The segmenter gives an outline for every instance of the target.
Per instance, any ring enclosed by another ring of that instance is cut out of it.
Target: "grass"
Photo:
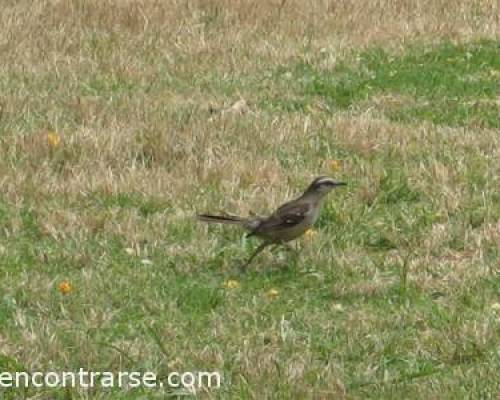
[[[452,8],[433,1],[394,2],[360,5],[350,2],[285,2],[281,4],[215,0],[208,2],[62,2],[9,4],[0,17],[2,37],[15,39],[2,42],[4,64],[0,76],[0,371],[31,370],[152,371],[163,377],[172,371],[221,371],[222,389],[198,392],[199,398],[494,398],[499,391],[499,312],[498,246],[500,242],[498,101],[500,68],[497,14],[487,2],[463,2]],[[237,214],[265,213],[300,192],[315,175],[330,174],[350,184],[329,197],[312,237],[299,240],[299,256],[284,250],[265,251],[242,276],[237,267],[258,245],[235,228],[197,224],[194,213],[223,210]],[[0,389],[0,398],[159,398],[182,395],[173,389],[30,389]],[[60,282],[68,282],[73,290],[64,296],[58,289]],[[238,111],[230,107],[243,98],[247,106]],[[61,139],[55,146],[46,140],[49,132]]]
[[[369,49],[355,55],[355,60],[341,61],[331,70],[320,69],[307,63],[300,63],[294,66],[281,67],[272,78],[283,82],[284,88],[290,81],[296,83],[296,93],[293,98],[285,101],[279,98],[269,103],[284,110],[303,110],[317,98],[323,100],[326,106],[335,109],[347,109],[361,102],[375,103],[391,120],[406,123],[417,123],[421,121],[457,126],[467,124],[498,128],[498,100],[500,69],[499,45],[497,41],[484,40],[476,42],[461,44],[446,42],[430,49],[411,45],[401,54],[394,55],[381,48]]]

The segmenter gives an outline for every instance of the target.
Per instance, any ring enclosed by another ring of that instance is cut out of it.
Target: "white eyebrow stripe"
[[[321,178],[316,181],[316,184],[321,184],[328,183],[335,184],[335,181],[333,179],[326,177],[325,178]]]

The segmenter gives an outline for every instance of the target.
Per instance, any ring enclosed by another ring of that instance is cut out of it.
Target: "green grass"
[[[316,98],[323,100],[332,109],[347,109],[362,101],[368,101],[375,96],[404,96],[402,102],[384,111],[389,118],[395,121],[414,123],[425,120],[436,124],[455,125],[476,125],[494,128],[498,128],[500,81],[500,45],[495,41],[479,41],[465,44],[442,43],[431,48],[414,45],[404,49],[401,54],[390,54],[382,48],[370,49],[355,55],[347,62],[341,60],[333,69],[319,69],[313,65],[304,63],[279,68],[273,77],[295,88],[294,98],[282,100],[278,99],[264,100],[274,106],[289,111],[302,110]]]
[[[37,59],[32,39],[21,61],[12,49],[9,54],[18,61],[0,72],[0,88],[5,97],[0,105],[0,370],[40,370],[153,371],[162,377],[172,371],[217,370],[223,374],[222,389],[199,394],[199,398],[345,398],[349,399],[494,398],[500,390],[498,381],[500,329],[498,257],[500,238],[499,124],[500,46],[498,40],[414,40],[396,49],[377,42],[338,50],[325,47],[337,36],[331,32],[323,44],[298,44],[296,38],[273,37],[240,24],[231,36],[223,7],[201,11],[167,35],[165,22],[146,19],[149,27],[132,28],[137,9],[103,22],[106,9],[92,16],[83,30],[73,23],[64,36],[57,23],[50,31],[63,42],[75,40],[76,49],[53,42],[51,57]],[[232,226],[204,226],[194,219],[195,212],[266,212],[299,192],[318,174],[331,174],[349,183],[330,196],[317,223],[314,240],[300,240],[298,255],[282,249],[263,252],[245,274],[238,268],[259,243]],[[176,397],[171,388],[84,392],[30,388],[25,391],[0,390],[0,398],[37,397],[51,399],[105,398],[120,399]],[[62,137],[59,148],[48,148],[45,135],[48,127]],[[240,98],[248,100],[248,113],[231,113],[228,108]],[[224,44],[246,30],[252,33],[233,46]],[[73,290],[65,296],[57,288],[60,282],[69,281]],[[339,171],[328,167],[329,160],[341,160]],[[227,280],[238,280],[239,288],[227,288]],[[187,17],[184,8],[175,24]]]

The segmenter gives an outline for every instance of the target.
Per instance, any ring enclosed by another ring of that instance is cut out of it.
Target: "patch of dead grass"
[[[424,194],[441,218],[428,226],[409,267],[409,282],[423,292],[456,293],[491,273],[484,268],[483,246],[500,244],[498,224],[490,219],[477,228],[451,225],[450,218],[475,197],[468,176],[480,167],[487,172],[484,196],[488,200],[498,184],[500,141],[495,130],[435,126],[425,123],[412,126],[386,120],[379,112],[408,103],[408,98],[388,95],[371,99],[375,107],[367,111],[332,112],[318,102],[304,112],[280,113],[259,108],[251,79],[261,79],[261,72],[299,59],[329,66],[354,49],[375,45],[398,48],[411,39],[429,42],[498,36],[498,7],[495,1],[409,1],[385,1],[367,4],[351,1],[151,1],[53,1],[35,3],[24,1],[6,3],[0,17],[0,42],[4,66],[0,69],[1,107],[0,176],[3,238],[2,257],[23,262],[17,275],[4,266],[3,288],[19,302],[8,329],[0,338],[0,350],[30,366],[90,365],[123,366],[120,352],[103,349],[94,333],[116,329],[116,317],[146,298],[154,308],[126,322],[110,342],[134,359],[160,364],[166,361],[141,324],[161,323],[160,336],[171,344],[172,365],[181,369],[193,363],[231,369],[254,397],[272,396],[281,383],[295,393],[320,396],[344,398],[353,373],[376,380],[393,325],[391,320],[371,312],[369,299],[381,299],[398,284],[398,270],[379,272],[387,266],[400,264],[408,249],[398,248],[378,265],[375,256],[354,241],[332,250],[329,236],[308,244],[304,256],[325,268],[317,273],[323,285],[335,266],[332,257],[345,269],[333,271],[336,280],[327,293],[341,303],[356,299],[333,318],[324,318],[329,307],[303,308],[314,296],[299,288],[285,295],[308,294],[269,311],[256,294],[233,298],[208,314],[205,329],[197,336],[195,322],[179,312],[172,273],[197,283],[219,272],[202,270],[226,238],[210,235],[191,219],[195,211],[227,210],[247,216],[251,211],[264,214],[301,191],[314,175],[325,172],[325,160],[341,159],[342,169],[334,173],[349,180],[349,194],[337,194],[332,203],[340,222],[376,224],[383,228],[384,217],[375,215],[381,180],[394,164],[403,170],[412,188]],[[129,193],[166,202],[165,208],[144,217],[135,206],[103,205],[98,202]],[[452,341],[459,344],[471,338],[486,347],[491,340],[494,324],[475,327],[466,320]],[[436,332],[423,322],[421,332],[431,332],[406,346],[407,351],[435,355]],[[24,210],[33,210],[33,222],[42,236],[25,248],[13,240],[26,231]],[[75,297],[56,298],[56,282],[62,275],[75,277]],[[213,115],[206,104],[225,110],[243,97],[250,111]],[[116,234],[133,253],[111,256],[109,242]],[[46,134],[49,127],[62,137],[57,150],[47,146]],[[150,269],[141,269],[140,258],[162,255]],[[449,242],[458,233],[465,242],[464,250],[451,249]],[[226,256],[220,268],[227,273],[233,260]],[[217,343],[205,344],[207,334],[213,334]],[[274,278],[263,271],[262,285]],[[181,240],[169,233],[183,228]],[[32,252],[34,256],[28,269],[24,261]],[[314,343],[313,336],[320,331],[322,343]],[[275,379],[280,365],[283,381]],[[67,349],[86,349],[75,355]],[[153,276],[162,283],[153,287]],[[346,332],[352,336],[340,343]]]

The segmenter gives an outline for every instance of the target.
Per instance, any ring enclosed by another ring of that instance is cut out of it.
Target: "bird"
[[[273,245],[283,245],[290,241],[299,237],[312,227],[318,218],[325,198],[328,193],[337,187],[346,185],[345,182],[338,181],[327,176],[319,176],[313,180],[303,193],[303,194],[296,198],[283,204],[267,217],[255,216],[247,218],[237,216],[227,215],[198,214],[197,219],[204,222],[213,223],[231,224],[240,226],[248,231],[247,237],[255,236],[263,241],[255,250],[248,259],[242,266],[242,269],[246,269],[256,256],[267,247]]]

